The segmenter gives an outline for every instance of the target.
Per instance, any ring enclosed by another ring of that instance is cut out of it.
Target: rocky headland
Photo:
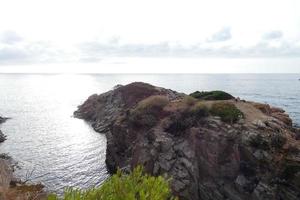
[[[107,135],[107,145],[106,162],[108,170],[112,173],[118,168],[125,169],[131,169],[138,165],[143,165],[148,173],[155,175],[166,174],[171,180],[172,192],[181,199],[196,200],[223,200],[227,199],[236,200],[278,200],[293,200],[300,199],[300,152],[299,129],[294,128],[292,121],[284,110],[265,104],[241,100],[221,91],[205,92],[196,92],[188,95],[143,83],[136,82],[123,86],[119,86],[110,91],[99,95],[95,94],[91,96],[75,111],[74,115],[87,121],[97,131]]]

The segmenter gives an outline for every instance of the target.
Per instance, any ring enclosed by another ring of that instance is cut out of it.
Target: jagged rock
[[[99,95],[93,95],[75,112],[75,116],[82,118],[90,122],[95,130],[107,134],[107,147],[106,160],[108,171],[113,172],[118,168],[129,169],[142,164],[146,171],[154,175],[160,175],[165,174],[171,178],[171,186],[174,194],[185,200],[208,200],[212,199],[221,200],[229,199],[233,200],[280,199],[296,200],[300,194],[300,141],[295,140],[296,131],[291,124],[291,120],[282,109],[274,108],[268,105],[251,102],[228,100],[222,102],[231,102],[244,114],[244,118],[234,124],[223,122],[220,117],[208,115],[196,115],[191,112],[193,105],[185,103],[185,95],[174,91],[156,87],[143,83],[134,83],[124,86],[119,86],[109,92]],[[153,95],[165,96],[169,102],[161,108],[151,107],[152,111],[146,108],[140,119],[131,117],[137,110],[146,106],[144,100]],[[201,101],[200,109],[205,105],[208,110],[214,101]],[[150,123],[145,125],[137,122],[145,117]],[[290,150],[289,146],[293,146],[293,151]]]
[[[267,127],[265,123],[262,122],[262,120],[255,120],[252,122],[253,124],[254,125],[261,129],[265,129]]]
[[[253,193],[254,199],[261,200],[272,199],[276,199],[276,195],[275,191],[276,191],[273,187],[268,184],[263,182],[259,182],[259,183],[255,189]]]
[[[6,140],[6,136],[3,134],[1,130],[0,131],[0,143],[5,141]],[[5,122],[7,119],[8,118],[4,118],[0,116],[0,124]]]
[[[5,141],[6,140],[6,136],[3,134],[1,130],[0,131],[0,143]]]

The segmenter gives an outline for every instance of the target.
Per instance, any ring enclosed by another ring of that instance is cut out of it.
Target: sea
[[[10,74],[0,74],[0,116],[11,118],[0,126],[1,131],[7,135],[7,140],[0,144],[0,153],[7,153],[19,164],[15,172],[18,178],[34,183],[43,183],[48,191],[62,193],[66,187],[85,188],[98,186],[109,177],[105,164],[106,148],[106,140],[105,135],[94,131],[89,124],[82,120],[73,117],[73,112],[92,94],[99,94],[110,90],[117,84],[127,84],[133,82],[140,81],[167,88],[188,94],[197,91],[223,90],[242,99],[261,102],[283,108],[292,118],[295,126],[300,125],[300,76],[296,74],[70,74],[66,73],[60,74]]]

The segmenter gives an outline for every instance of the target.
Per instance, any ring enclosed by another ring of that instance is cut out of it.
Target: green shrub
[[[162,112],[162,110],[169,102],[168,98],[164,96],[154,95],[156,96],[151,96],[139,102],[136,108],[132,109],[130,113],[130,121],[135,124],[137,125],[151,127],[155,125],[158,122],[160,113]]]
[[[203,91],[201,92],[197,91],[195,92],[190,94],[190,96],[191,96],[197,99],[204,100],[228,100],[233,99],[235,98],[231,95],[223,91],[212,91],[206,92],[208,91]]]
[[[243,117],[243,113],[232,103],[226,102],[217,102],[219,103],[214,103],[211,108],[210,111],[211,114],[214,115],[221,117],[221,120],[228,123],[234,123],[238,121],[239,119]]]
[[[190,110],[191,114],[197,117],[197,118],[206,117],[209,115],[209,111],[207,106],[201,102],[198,102],[190,108]]]
[[[66,190],[62,198],[60,198],[55,195],[50,195],[47,200],[173,200],[177,199],[172,196],[169,181],[165,180],[162,176],[154,177],[147,174],[143,173],[143,168],[139,166],[134,169],[132,173],[128,174],[124,174],[119,171],[114,175],[107,180],[103,185],[98,188],[88,189],[90,190],[70,189],[72,188]]]

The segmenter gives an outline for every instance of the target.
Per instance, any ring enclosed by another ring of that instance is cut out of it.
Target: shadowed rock
[[[0,131],[0,143],[5,141],[6,140],[6,136],[3,134],[1,130]],[[4,118],[0,116],[0,124],[4,123],[7,119],[8,118]]]

